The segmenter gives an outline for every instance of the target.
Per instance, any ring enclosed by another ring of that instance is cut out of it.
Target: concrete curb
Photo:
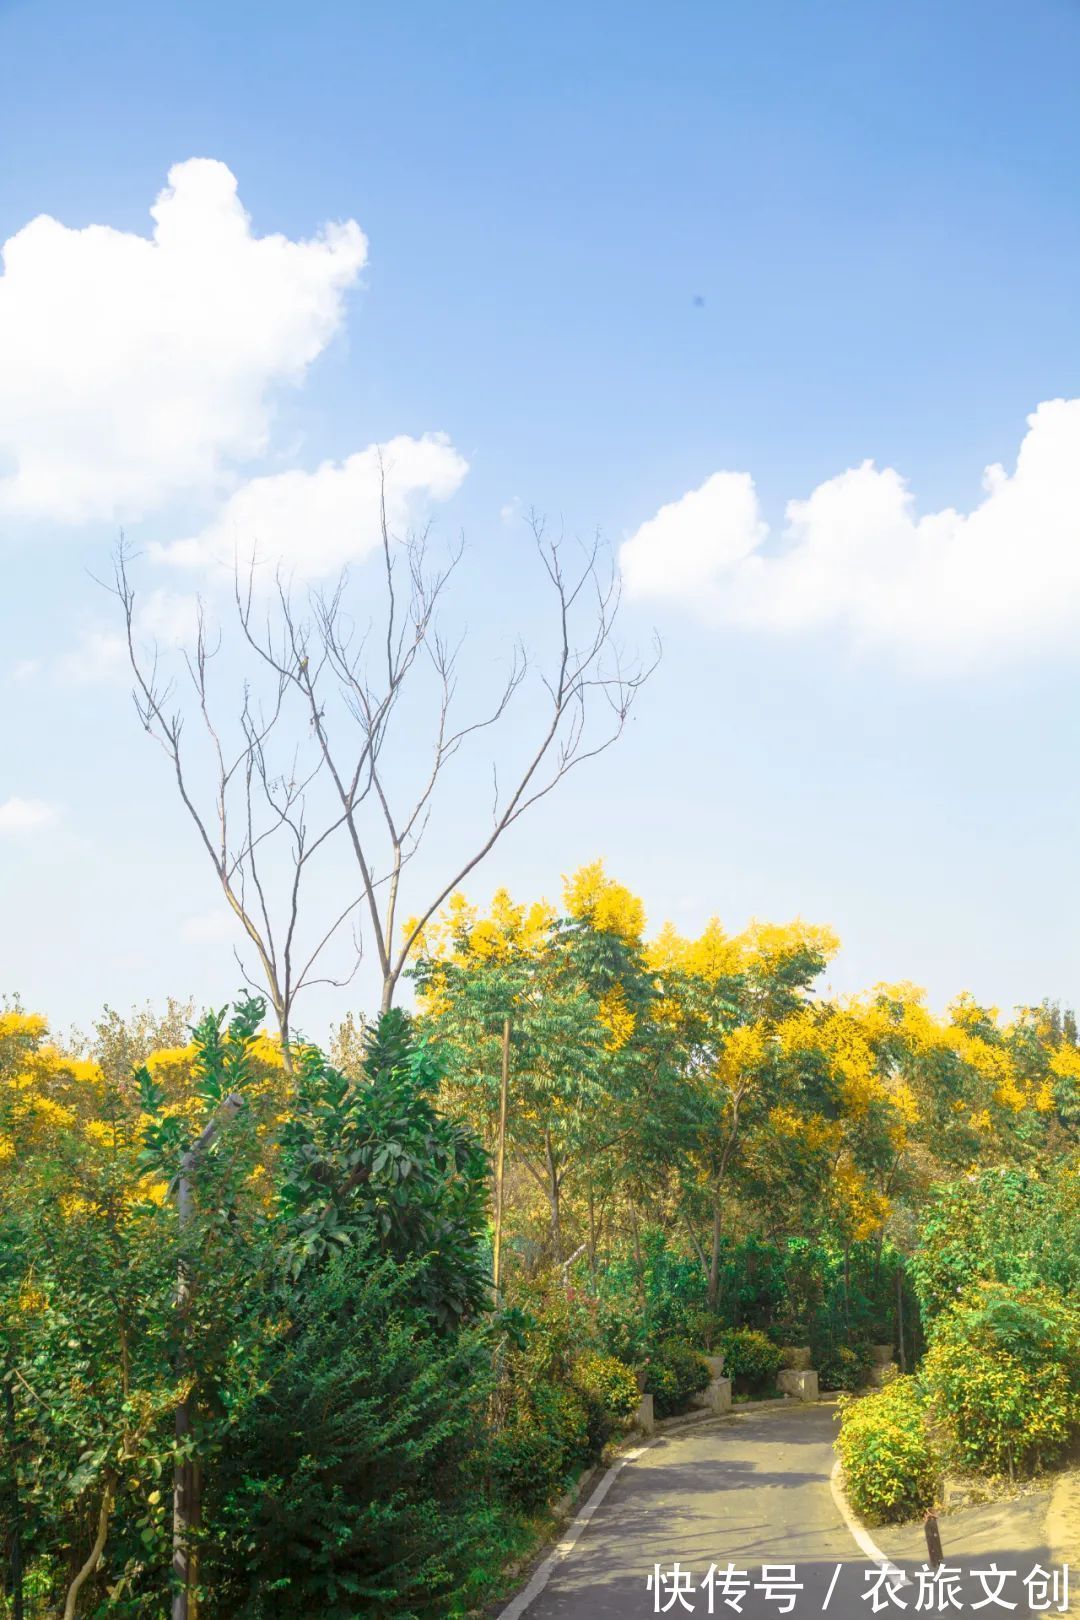
[[[552,1511],[557,1516],[570,1512],[601,1475],[587,1502],[565,1529],[548,1554],[536,1567],[526,1586],[505,1606],[496,1612],[495,1620],[518,1620],[545,1589],[556,1568],[571,1552],[624,1466],[637,1459],[663,1439],[703,1425],[732,1426],[741,1410],[784,1409],[832,1404],[835,1397],[806,1402],[781,1397],[743,1404],[741,1409],[718,1415],[704,1409],[658,1421],[654,1435],[629,1444],[615,1455],[607,1467],[602,1463],[581,1478],[576,1486],[562,1498]],[[842,1513],[857,1542],[865,1549],[842,1507]],[[888,1563],[877,1550],[871,1556],[875,1562]]]
[[[844,1490],[841,1464],[838,1458],[829,1477],[829,1486],[835,1504],[849,1532],[868,1560],[876,1564],[894,1579],[893,1584],[899,1587],[910,1583],[908,1577],[882,1553],[852,1507]]]
[[[571,1551],[624,1466],[637,1459],[658,1442],[685,1429],[705,1424],[730,1425],[734,1414],[718,1415],[704,1410],[660,1421],[656,1426],[656,1434],[624,1444],[607,1465],[601,1463],[580,1479],[577,1485],[556,1504],[551,1513],[557,1517],[567,1516],[595,1484],[585,1505],[565,1528],[546,1557],[538,1564],[524,1589],[496,1614],[495,1620],[517,1620],[543,1591],[555,1569]],[[522,1572],[530,1566],[531,1558],[522,1563]]]
[[[631,1448],[616,1458],[607,1470],[587,1502],[564,1532],[550,1553],[537,1568],[525,1588],[499,1612],[498,1620],[519,1620],[535,1599],[542,1593],[555,1569],[569,1554],[606,1496],[618,1474],[626,1464],[637,1459],[662,1437],[657,1436]]]

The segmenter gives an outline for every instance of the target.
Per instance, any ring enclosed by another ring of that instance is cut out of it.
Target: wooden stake
[[[193,1544],[201,1520],[201,1483],[199,1465],[193,1458],[177,1460],[174,1472],[173,1503],[173,1593],[171,1610],[172,1620],[196,1620],[197,1550]],[[191,1222],[194,1211],[193,1179],[203,1155],[220,1132],[244,1107],[243,1097],[235,1094],[228,1096],[195,1142],[181,1157],[179,1174],[176,1183],[179,1228],[181,1237]],[[182,1346],[186,1338],[186,1319],[192,1295],[192,1275],[187,1256],[182,1251],[179,1265],[176,1304]],[[179,1448],[189,1442],[194,1411],[193,1395],[189,1392],[176,1408],[175,1435]]]

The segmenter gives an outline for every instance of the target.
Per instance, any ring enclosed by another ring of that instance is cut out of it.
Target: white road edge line
[[[556,1568],[571,1552],[593,1516],[605,1498],[622,1468],[642,1455],[662,1437],[658,1436],[620,1455],[608,1469],[583,1508],[578,1513],[546,1559],[537,1568],[527,1586],[500,1611],[497,1620],[518,1620],[543,1592]],[[910,1584],[908,1577],[883,1554],[864,1527],[858,1522],[844,1494],[841,1483],[841,1466],[838,1459],[829,1477],[830,1492],[847,1528],[868,1559],[897,1577],[897,1585]]]
[[[909,1578],[881,1552],[867,1530],[857,1519],[843,1490],[841,1465],[839,1458],[835,1463],[829,1478],[830,1489],[835,1503],[851,1535],[868,1560],[878,1565],[890,1576],[896,1576],[896,1585],[910,1584]]]
[[[609,1468],[586,1503],[573,1520],[552,1551],[537,1569],[527,1587],[500,1612],[497,1620],[518,1620],[546,1587],[555,1569],[569,1554],[606,1496],[619,1472],[626,1464],[636,1460],[656,1442],[659,1436],[622,1454]]]

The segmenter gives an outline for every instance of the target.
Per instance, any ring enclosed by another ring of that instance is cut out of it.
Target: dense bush
[[[816,1358],[820,1390],[854,1392],[866,1384],[871,1364],[869,1348],[865,1346],[849,1346],[841,1344],[825,1348]]]
[[[685,1410],[693,1395],[701,1392],[708,1386],[711,1376],[708,1366],[703,1357],[691,1346],[676,1340],[667,1340],[658,1345],[651,1354],[646,1371],[646,1388],[654,1397],[654,1407],[657,1417],[668,1417]]]
[[[687,1314],[687,1334],[692,1343],[700,1350],[710,1354],[723,1348],[723,1340],[729,1326],[718,1313],[707,1310],[697,1310]]]
[[[767,1385],[782,1365],[783,1355],[782,1349],[760,1331],[742,1328],[731,1330],[721,1337],[719,1347],[725,1354],[725,1374],[739,1381],[743,1391],[757,1392]]]
[[[628,1365],[638,1365],[647,1358],[650,1339],[649,1327],[640,1307],[630,1297],[606,1296],[599,1302],[596,1323],[600,1342],[607,1353]],[[610,1279],[604,1280],[610,1287]]]
[[[473,1333],[440,1334],[423,1305],[422,1260],[401,1264],[359,1243],[331,1260],[306,1283],[300,1300],[276,1302],[292,1318],[289,1332],[264,1351],[261,1392],[233,1420],[222,1454],[208,1476],[207,1520],[214,1528],[202,1565],[218,1596],[216,1612],[286,1620],[318,1614],[328,1620],[437,1615],[468,1595],[471,1572],[485,1561],[496,1527],[479,1472],[485,1451],[490,1358],[482,1338]]]
[[[533,1510],[543,1506],[589,1456],[589,1423],[585,1403],[576,1392],[566,1386],[538,1379],[515,1387],[495,1438],[491,1460],[493,1474],[501,1490],[520,1507]]]
[[[1080,1311],[1049,1288],[1018,1290],[990,1282],[968,1292],[955,1306],[940,1316],[921,1372],[933,1413],[955,1462],[964,1467],[1016,1475],[1060,1458],[1078,1426],[1077,1398],[1080,1393]]]
[[[1080,1182],[1069,1167],[1044,1178],[1016,1168],[986,1170],[973,1179],[956,1182],[936,1190],[921,1224],[921,1243],[909,1266],[924,1316],[930,1319],[951,1305],[972,1286],[985,1280],[1023,1289],[1048,1285],[1065,1295],[1080,1293]]]
[[[588,1426],[590,1452],[596,1456],[613,1434],[626,1427],[637,1409],[640,1400],[635,1373],[616,1358],[589,1352],[580,1357],[573,1368],[572,1385],[584,1403]]]
[[[933,1503],[941,1470],[929,1436],[924,1400],[913,1377],[898,1377],[882,1389],[855,1399],[845,1397],[841,1411],[841,1428],[837,1443],[847,1495],[856,1511],[871,1522],[899,1522],[917,1515]]]

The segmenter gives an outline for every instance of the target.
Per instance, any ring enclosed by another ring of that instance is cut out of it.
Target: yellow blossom
[[[614,1052],[625,1046],[632,1036],[636,1022],[634,1014],[627,1005],[624,991],[621,985],[617,985],[600,999],[598,1014],[600,1023],[608,1033],[608,1038],[605,1042],[605,1051]]]
[[[47,1031],[47,1021],[39,1015],[14,1011],[0,1012],[0,1040],[13,1037],[19,1037],[37,1042],[42,1039]]]
[[[568,914],[577,920],[586,922],[599,931],[614,934],[631,944],[639,940],[646,924],[643,903],[621,884],[606,878],[603,861],[597,861],[581,868],[564,882],[564,898]]]

